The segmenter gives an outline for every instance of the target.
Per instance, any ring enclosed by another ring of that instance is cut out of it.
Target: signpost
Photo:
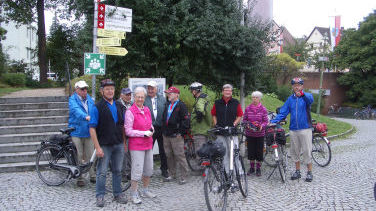
[[[96,45],[97,46],[121,46],[121,41],[120,39],[116,37],[111,37],[113,38],[97,38]]]
[[[100,4],[98,6],[98,28],[100,28],[108,30],[115,30],[120,31],[131,32],[132,30],[132,9],[117,7],[108,5]]]
[[[125,56],[128,52],[125,48],[115,47],[99,47],[99,52],[105,54],[110,55]]]
[[[321,102],[322,90],[323,77],[324,67],[324,62],[327,62],[329,60],[328,57],[319,57],[319,61],[322,61],[322,70],[320,72],[320,78],[319,91],[318,102],[316,112],[319,116],[320,114],[320,106]]]
[[[85,74],[90,75],[104,75],[105,73],[106,57],[107,56],[103,54],[91,53],[85,53],[84,58],[84,68]]]
[[[121,39],[125,39],[125,32],[112,30],[107,30],[99,28],[98,29],[98,36],[101,37],[105,37],[109,38],[116,37]]]

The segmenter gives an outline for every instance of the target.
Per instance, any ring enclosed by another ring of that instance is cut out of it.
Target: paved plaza
[[[343,140],[332,141],[333,158],[329,166],[323,168],[315,165],[313,170],[314,178],[312,183],[305,182],[306,169],[302,167],[302,179],[295,181],[289,180],[283,185],[277,172],[267,181],[267,174],[271,169],[263,165],[263,175],[259,177],[252,176],[248,177],[249,189],[249,196],[244,200],[239,193],[231,194],[228,201],[228,210],[376,210],[376,203],[373,193],[373,187],[376,181],[376,120],[344,120],[354,125],[357,130],[355,134]],[[0,183],[2,187],[0,194],[0,210],[100,210],[95,205],[95,186],[91,184],[83,188],[76,187],[75,179],[58,187],[49,187],[40,180],[35,172],[22,172],[20,173],[6,173],[0,174]],[[154,199],[143,199],[142,204],[136,205],[129,203],[125,205],[120,205],[113,201],[110,193],[105,196],[105,206],[102,210],[207,210],[204,198],[202,176],[191,176],[186,185],[179,185],[175,182],[163,183],[158,169],[151,182],[151,190],[159,196]],[[289,168],[292,172],[292,164]]]

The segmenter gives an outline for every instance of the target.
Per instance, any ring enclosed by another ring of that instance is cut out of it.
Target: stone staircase
[[[40,145],[41,140],[45,140],[50,136],[54,134],[59,134],[59,129],[67,126],[69,112],[68,105],[68,97],[64,96],[49,96],[47,97],[36,97],[14,98],[0,98],[0,173],[7,172],[26,171],[35,169],[36,152]]]

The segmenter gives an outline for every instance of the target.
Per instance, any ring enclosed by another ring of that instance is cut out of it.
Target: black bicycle
[[[77,178],[81,175],[88,172],[95,162],[96,160],[96,151],[94,151],[89,162],[84,164],[79,164],[77,157],[77,149],[73,143],[70,135],[74,128],[63,128],[65,129],[60,129],[61,135],[55,135],[51,136],[48,140],[43,140],[41,143],[41,147],[37,150],[36,165],[36,170],[39,177],[44,183],[50,186],[58,186],[72,179]],[[106,182],[106,191],[112,192],[112,177],[108,175]],[[122,192],[126,191],[130,186],[130,182],[126,182],[128,183],[122,184]],[[111,169],[111,163],[110,166]]]
[[[223,161],[223,155],[217,156],[210,154],[207,158],[203,159],[202,164],[205,168],[204,175],[204,194],[208,210],[218,210],[216,209],[226,210],[227,203],[228,191],[235,192],[239,189],[244,198],[246,198],[248,194],[248,184],[247,177],[244,165],[243,158],[240,154],[240,150],[239,146],[243,143],[243,138],[240,139],[239,144],[236,144],[233,137],[243,133],[234,127],[216,127],[208,131],[209,135],[209,144],[214,142],[216,135],[221,135],[227,138],[226,139],[229,151],[229,169],[227,173]],[[215,152],[215,150],[211,150],[211,154]],[[235,180],[237,181],[237,185],[235,184]]]
[[[196,172],[200,171],[204,169],[200,164],[200,159],[196,152],[196,148],[195,143],[193,137],[189,132],[188,134],[184,135],[184,151],[188,166],[192,171]]]

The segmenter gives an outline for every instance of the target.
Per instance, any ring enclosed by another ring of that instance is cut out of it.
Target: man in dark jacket
[[[162,132],[162,120],[163,112],[165,107],[166,101],[165,97],[156,93],[158,93],[157,82],[155,81],[151,81],[148,83],[147,90],[147,96],[145,100],[144,105],[148,107],[151,112],[152,122],[154,128],[153,139],[153,146],[156,140],[157,140],[159,151],[159,155],[161,164],[160,168],[163,176],[165,180],[169,177],[168,172],[166,155],[164,149],[163,139]]]
[[[163,113],[163,117],[162,121],[163,123],[162,127],[164,143],[164,147],[167,159],[168,167],[170,175],[166,181],[170,180],[176,176],[176,169],[180,167],[179,171],[181,175],[180,176],[178,182],[180,185],[185,184],[188,172],[188,166],[187,162],[185,158],[184,149],[184,141],[183,137],[187,132],[189,128],[189,120],[187,108],[183,102],[179,100],[179,96],[180,92],[178,88],[174,87],[170,87],[169,89],[165,91],[168,95],[168,102]]]
[[[104,206],[104,201],[106,177],[108,167],[110,160],[112,165],[113,185],[113,195],[116,202],[123,204],[127,203],[126,197],[122,194],[121,183],[121,172],[125,146],[126,142],[124,132],[124,118],[121,112],[121,104],[113,99],[115,91],[115,85],[113,81],[109,79],[106,79],[101,82],[101,89],[103,98],[94,106],[90,113],[91,118],[89,123],[90,129],[90,134],[96,150],[96,154],[98,158],[97,168],[96,189],[96,204],[99,208]]]

